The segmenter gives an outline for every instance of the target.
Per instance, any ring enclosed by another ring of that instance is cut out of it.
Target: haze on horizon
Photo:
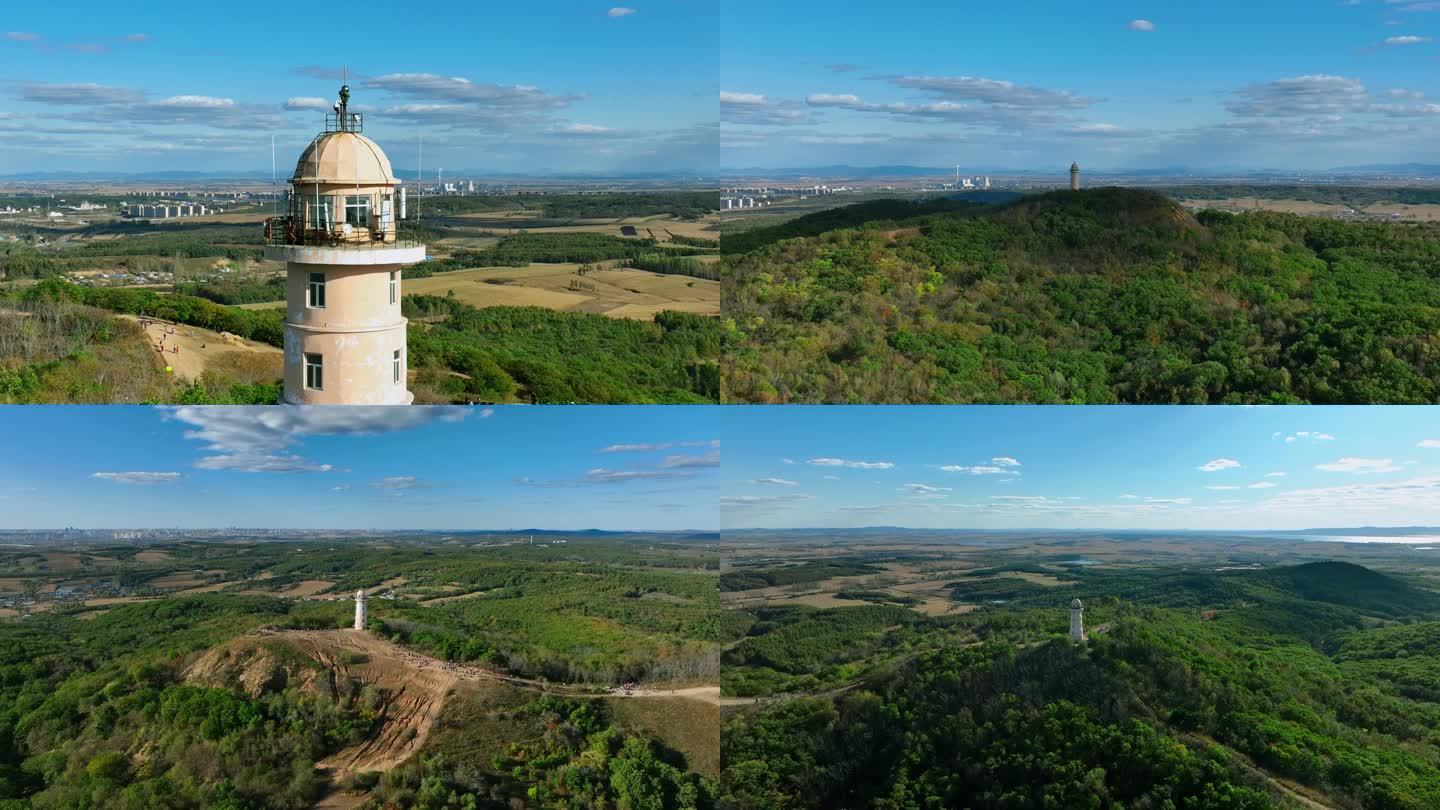
[[[1353,407],[1069,406],[1057,407],[795,406],[742,409],[727,416],[726,462],[722,470],[721,521],[726,529],[852,528],[888,526],[943,530],[1017,530],[1294,531],[1319,528],[1440,526],[1440,421],[1430,407]]]
[[[1378,164],[1440,163],[1440,3],[1411,0],[1279,0],[1263,3],[1158,4],[1102,0],[1082,6],[1042,0],[1019,7],[993,4],[934,4],[908,11],[806,0],[783,4],[736,0],[722,14],[721,167],[726,170],[804,167],[917,165],[981,171],[1055,169],[1059,178],[1073,159],[1091,170],[1150,170],[1185,167],[1198,173],[1272,169],[1299,172]]]
[[[445,0],[415,8],[352,3],[343,14],[323,5],[268,8],[158,0],[143,4],[90,4],[80,13],[72,6],[35,3],[7,7],[0,52],[0,175],[44,172],[139,173],[164,171],[269,173],[274,134],[280,177],[288,177],[303,147],[323,125],[347,67],[353,110],[365,114],[365,132],[384,147],[398,172],[414,171],[421,136],[427,178],[438,168],[524,175],[714,173],[717,158],[715,13],[712,6],[686,0],[634,7],[559,0],[485,7]]]

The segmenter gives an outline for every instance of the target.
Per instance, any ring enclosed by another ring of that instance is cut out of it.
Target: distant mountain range
[[[1309,535],[1342,536],[1409,536],[1440,535],[1440,527],[1426,526],[1391,527],[1342,527],[1283,530],[1215,529],[1054,529],[1044,528],[1000,529],[964,529],[918,528],[891,526],[872,526],[868,527],[836,528],[815,527],[782,529],[725,529],[725,535],[742,535],[751,534],[804,536],[821,534],[829,536],[849,536],[912,534],[917,535],[1000,535],[1069,534],[1144,535],[1167,534],[1284,536]]]
[[[1229,171],[1178,166],[1157,168],[1104,168],[1082,167],[1089,174],[1149,177],[1222,177],[1287,178],[1344,175],[1389,175],[1440,177],[1440,164],[1405,163],[1401,164],[1376,164],[1308,170],[1259,169]],[[872,178],[881,177],[939,177],[954,176],[954,167],[932,167],[908,165],[855,166],[842,164],[820,166],[769,168],[757,167],[720,169],[721,175],[727,177],[765,177],[788,178],[828,177]],[[1015,176],[1063,174],[1064,166],[1059,169],[961,168],[965,175],[984,174]]]
[[[171,170],[138,172],[54,170],[0,174],[0,181],[11,180],[89,182],[121,181],[134,182],[230,181],[241,180],[249,182],[270,181],[271,174],[265,170],[203,171]],[[715,178],[716,171],[695,169],[669,171],[616,173],[552,172],[539,171],[524,172],[467,169],[447,170],[443,174],[447,179],[538,179],[563,180],[570,179],[592,181],[662,179],[666,180]],[[417,173],[415,168],[397,167],[393,169],[397,177],[407,181],[413,180]],[[282,166],[279,173],[282,182],[290,176],[291,168]],[[435,172],[430,168],[423,177],[426,183],[435,182]]]

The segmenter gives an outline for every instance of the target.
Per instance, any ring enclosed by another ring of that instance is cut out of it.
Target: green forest
[[[730,693],[774,695],[731,713],[722,735],[724,804],[730,808],[1092,807],[1262,808],[1321,805],[1362,808],[1429,808],[1440,804],[1440,708],[1433,685],[1440,648],[1440,594],[1400,579],[1347,563],[1314,563],[1256,571],[1202,572],[1165,568],[1083,571],[1066,587],[1040,588],[967,614],[927,618],[898,607],[770,608],[725,626],[736,639],[725,653],[723,682]],[[1067,605],[1084,594],[1089,641],[1069,642]],[[954,583],[956,600],[970,599],[966,582],[994,572],[978,571]]]
[[[752,250],[737,255],[729,234],[723,241],[724,397],[740,402],[1051,403],[1432,403],[1440,400],[1440,230],[1432,225],[1345,222],[1271,213],[1189,213],[1159,194],[1122,187],[1029,196],[1015,203],[905,216],[916,204],[870,204],[877,219],[859,224],[843,208],[738,235]],[[815,227],[834,222],[842,228],[810,235]]]
[[[310,807],[337,787],[368,793],[368,807],[470,810],[488,808],[706,810],[714,805],[716,783],[687,766],[685,756],[613,710],[608,701],[561,697],[523,688],[489,693],[507,705],[487,708],[459,695],[443,716],[479,714],[463,733],[446,727],[421,754],[391,770],[362,772],[338,787],[316,763],[372,737],[394,696],[339,669],[328,682],[274,675],[264,683],[246,682],[220,669],[206,679],[189,670],[203,653],[260,630],[280,639],[287,632],[349,627],[351,601],[287,597],[288,587],[322,579],[341,595],[396,579],[405,581],[399,599],[372,599],[372,633],[391,637],[419,653],[579,687],[630,678],[671,684],[715,682],[714,557],[682,538],[598,539],[575,536],[562,545],[508,545],[513,538],[474,537],[463,546],[390,538],[390,549],[311,543],[190,543],[162,546],[101,546],[55,552],[0,550],[0,566],[36,593],[58,580],[93,597],[123,592],[135,603],[91,605],[64,599],[20,619],[0,619],[0,808],[221,808],[227,810]],[[203,567],[219,593],[177,594],[170,580]],[[270,642],[288,672],[314,670],[324,665]]]
[[[413,320],[408,335],[410,364],[433,395],[447,401],[529,401],[537,403],[702,403],[718,401],[721,324],[717,318],[678,312],[660,312],[649,322],[528,307],[476,308],[446,297],[404,296],[401,310]],[[143,314],[283,346],[283,309],[239,309],[193,295],[161,293],[151,289],[86,287],[51,278],[8,295],[0,293],[0,304],[31,312],[71,305],[58,319],[56,331],[68,345],[28,363],[0,363],[0,402],[91,401],[96,378],[107,376],[104,362],[88,370],[83,382],[72,371],[77,364],[95,366],[94,358],[110,356],[106,347],[124,327],[106,323],[104,312]],[[190,402],[274,403],[279,389],[265,381],[266,389],[226,386],[220,391],[202,387],[167,394],[146,390],[144,398]],[[22,333],[38,322],[15,319],[0,332],[0,350],[11,344],[5,337],[10,328]],[[125,355],[126,369],[149,360],[142,351],[139,357]],[[33,342],[28,335],[16,334],[16,345]],[[85,322],[83,331],[71,322]]]

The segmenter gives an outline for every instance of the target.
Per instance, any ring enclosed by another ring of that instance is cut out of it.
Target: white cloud
[[[414,476],[388,476],[369,483],[372,488],[390,490],[430,489],[430,485],[420,481]]]
[[[765,477],[767,478],[752,479],[749,483],[757,485],[782,486],[797,486],[798,482],[776,477]]]
[[[1427,36],[1407,35],[1387,37],[1384,41],[1384,45],[1389,47],[1419,44],[1423,44],[1431,42],[1432,38]]]
[[[288,110],[330,110],[332,102],[325,98],[317,97],[290,97],[282,106]]]
[[[1419,442],[1416,446],[1422,448],[1426,448],[1433,449],[1440,448],[1440,439],[1426,439]]]
[[[646,443],[614,444],[601,448],[596,452],[605,453],[652,452],[676,448],[717,448],[721,445],[719,440],[706,440],[702,441],[691,441]]]
[[[1126,494],[1119,495],[1119,499],[1124,500],[1138,500],[1139,496],[1132,494]]]
[[[482,419],[487,419],[494,415],[495,412],[493,408],[482,408],[478,413],[478,417]]]
[[[334,469],[333,465],[314,462],[292,453],[282,452],[308,435],[370,435],[414,428],[436,421],[455,422],[466,418],[471,411],[463,407],[394,408],[387,406],[348,406],[344,408],[304,408],[289,406],[258,407],[186,406],[162,409],[167,418],[191,425],[194,429],[184,432],[185,438],[205,442],[205,450],[215,453],[195,461],[196,468],[250,472],[327,472]]]
[[[825,467],[842,467],[854,469],[877,470],[885,470],[892,469],[895,465],[890,462],[869,462],[823,457],[808,460],[806,464]]]
[[[908,483],[899,488],[898,491],[917,494],[927,494],[947,492],[951,492],[953,488],[932,486],[920,483]]]
[[[635,14],[637,10],[627,7],[613,7],[607,12],[607,16],[614,18],[619,18]]]
[[[659,466],[667,469],[716,467],[720,466],[720,453],[716,451],[699,455],[674,455],[666,456]]]
[[[1221,458],[1212,460],[1196,468],[1204,472],[1212,472],[1241,467],[1241,464],[1237,460],[1225,458]]]
[[[1249,485],[1249,489],[1262,489],[1273,488],[1277,486],[1274,482],[1262,481]]]
[[[348,484],[341,484],[331,487],[331,491],[341,492],[350,490],[352,485]]]
[[[1129,30],[1141,32],[1152,32],[1156,30],[1155,24],[1149,20],[1141,19],[1134,19],[1126,26]]]
[[[96,472],[91,475],[92,478],[124,484],[152,484],[173,482],[182,478],[183,474],[176,472]]]
[[[1401,467],[1393,463],[1391,459],[1375,459],[1352,457],[1346,457],[1330,463],[1317,465],[1316,469],[1328,472],[1337,472],[1361,474],[1381,473],[1399,471]]]
[[[35,41],[40,39],[39,33],[11,31],[4,34],[4,39],[11,41]]]
[[[1009,458],[999,458],[992,460],[992,464],[972,465],[947,465],[940,467],[943,472],[960,473],[978,476],[985,475],[1006,475],[1017,476],[1021,474],[1012,468],[1020,463]],[[1014,464],[1002,463],[998,462],[1014,462]]]
[[[1209,490],[1220,491],[1239,490],[1241,487],[1237,485],[1217,485],[1213,486],[1206,486],[1205,489]]]
[[[1271,478],[1285,477],[1288,474],[1284,472],[1270,472],[1266,473],[1264,477]]]
[[[1009,457],[996,457],[991,459],[991,463],[997,466],[1008,467],[1016,467],[1021,466],[1021,463],[1016,459]]]

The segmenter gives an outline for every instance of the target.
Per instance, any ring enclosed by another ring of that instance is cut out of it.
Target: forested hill
[[[858,649],[898,656],[849,689],[829,690],[825,697],[780,699],[733,715],[722,738],[726,799],[735,808],[804,807],[1097,807],[1286,808],[1291,807],[1432,808],[1440,804],[1440,623],[1434,594],[1355,565],[1324,563],[1209,577],[1237,589],[1185,607],[1133,601],[1098,592],[1086,599],[1087,644],[1066,641],[1066,605],[989,607],[967,615],[889,622],[882,640],[864,643],[859,634],[886,619],[870,619],[875,606],[769,615],[748,630],[758,640],[793,627],[827,627],[805,633],[832,645],[827,659],[852,676],[871,660],[853,657]],[[796,643],[792,657],[768,666],[794,665],[810,650]],[[762,645],[734,645],[726,660]]]
[[[1412,403],[1440,401],[1440,228],[1394,223],[1354,223],[1270,213],[1189,213],[1159,194],[1135,189],[1103,188],[1032,196],[1002,207],[982,206],[858,224],[841,212],[822,212],[847,229],[776,242],[724,259],[722,308],[727,317],[724,384],[728,400],[765,402]],[[799,233],[815,226],[803,218],[785,226]]]

